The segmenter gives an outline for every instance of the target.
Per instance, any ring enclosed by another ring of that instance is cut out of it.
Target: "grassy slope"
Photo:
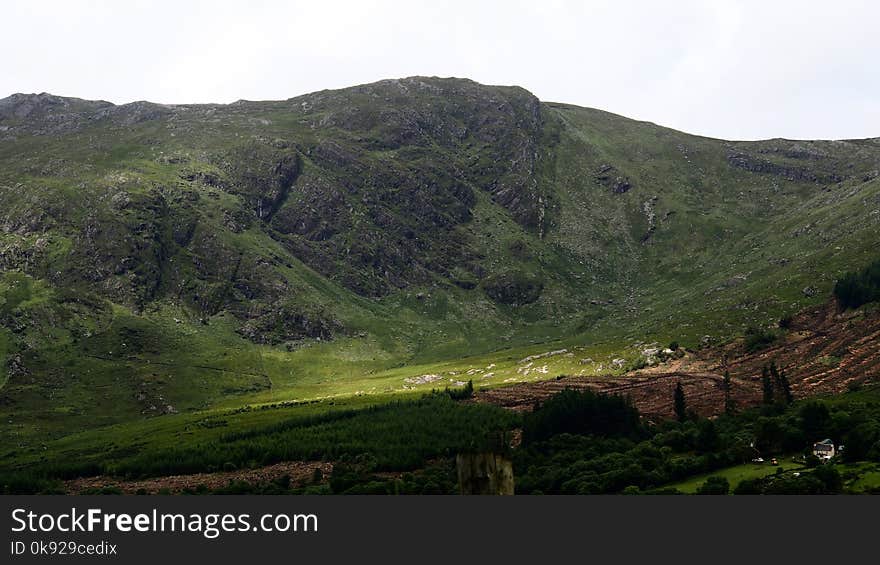
[[[727,478],[732,492],[743,480],[761,478],[776,474],[781,469],[783,473],[793,473],[805,468],[802,464],[781,457],[779,466],[773,466],[768,463],[749,463],[723,469],[710,473],[698,475],[677,483],[670,484],[667,488],[673,488],[685,494],[694,494],[705,482],[708,477],[717,476]],[[855,494],[863,494],[880,486],[880,465],[872,462],[861,462],[844,464],[838,463],[836,466],[843,477],[845,492]]]
[[[18,458],[31,458],[47,440],[64,436],[88,438],[94,428],[127,421],[120,442],[202,415],[154,417],[166,412],[226,410],[246,405],[353,395],[384,395],[473,379],[479,387],[570,373],[608,373],[612,358],[637,356],[642,343],[675,339],[694,346],[704,334],[721,340],[740,334],[747,324],[768,324],[826,295],[838,273],[867,262],[876,247],[880,181],[864,181],[863,172],[876,165],[878,149],[867,141],[857,152],[852,144],[819,143],[809,148],[828,157],[820,160],[783,158],[771,150],[798,145],[777,140],[743,145],[695,137],[593,110],[554,104],[544,105],[546,128],[555,130],[559,142],[542,142],[537,179],[551,194],[551,226],[544,237],[524,228],[479,188],[471,220],[462,226],[488,273],[513,265],[543,277],[546,286],[538,302],[517,307],[494,303],[480,289],[464,290],[443,279],[395,291],[380,299],[366,298],[321,275],[295,257],[258,223],[237,234],[224,226],[228,214],[242,211],[241,198],[205,184],[180,180],[188,171],[216,172],[214,156],[252,137],[295,139],[303,144],[323,135],[349,143],[356,134],[336,130],[319,134],[287,103],[256,103],[238,107],[194,109],[171,120],[150,120],[124,127],[96,124],[58,136],[22,136],[0,143],[0,194],[7,209],[6,225],[30,222],[36,229],[8,229],[0,237],[0,245],[32,278],[35,296],[9,309],[25,328],[0,333],[0,357],[22,349],[29,371],[3,384],[1,443]],[[206,320],[180,297],[185,281],[200,277],[189,259],[214,257],[221,263],[204,284],[215,290],[224,286],[222,265],[242,256],[271,266],[271,274],[299,304],[326,304],[350,331],[330,342],[308,339],[286,347],[253,344],[235,333],[241,321],[223,309]],[[197,216],[193,243],[162,265],[158,297],[139,305],[118,297],[133,284],[129,275],[112,276],[99,288],[68,285],[70,271],[89,269],[74,253],[83,242],[83,226],[101,225],[101,238],[124,238],[150,217],[149,209],[133,206],[116,211],[105,204],[122,190],[135,202],[152,198],[158,187],[173,210]],[[833,166],[848,173],[843,183],[793,182],[774,174],[756,173],[730,167],[726,157],[733,150],[744,150],[783,165],[816,170]],[[628,193],[616,194],[594,181],[595,170],[610,163],[633,183]],[[444,380],[415,386],[406,377],[438,373]],[[566,352],[543,358],[531,369],[521,358],[565,348]],[[382,164],[400,152],[382,150],[364,156]],[[192,210],[176,198],[190,191],[199,198]],[[69,300],[68,293],[96,300],[100,307]],[[816,286],[816,297],[803,296],[806,286]]]
[[[837,185],[794,183],[769,175],[753,174],[730,168],[724,159],[730,143],[694,137],[591,110],[565,108],[560,111],[572,125],[580,138],[599,146],[600,155],[592,162],[615,162],[635,182],[622,211],[605,223],[621,223],[621,217],[651,199],[657,217],[669,217],[654,233],[648,244],[630,251],[639,258],[629,301],[635,311],[633,336],[675,328],[690,343],[701,333],[739,334],[747,323],[774,323],[781,314],[794,311],[811,302],[800,292],[807,286],[816,286],[819,298],[826,296],[836,276],[850,264],[864,264],[872,256],[878,217],[869,202],[877,202],[880,186],[876,179],[865,183],[860,176]],[[589,174],[590,163],[581,157],[591,151],[578,148],[561,168],[582,179]],[[591,218],[583,219],[584,202],[572,207],[572,217],[559,233],[569,235]],[[612,207],[601,201],[598,208],[604,216]],[[760,142],[750,149],[759,151],[773,142]],[[594,140],[613,140],[613,145],[600,144]],[[833,155],[834,146],[821,148]],[[611,255],[613,263],[626,263]],[[592,222],[601,225],[602,217]]]
[[[749,463],[723,469],[710,473],[695,476],[681,482],[672,484],[668,487],[673,488],[685,494],[694,494],[705,482],[708,477],[715,476],[726,478],[732,491],[744,480],[764,477],[776,474],[780,468],[784,472],[794,472],[804,467],[799,463],[783,460],[779,466],[774,466],[769,463]]]

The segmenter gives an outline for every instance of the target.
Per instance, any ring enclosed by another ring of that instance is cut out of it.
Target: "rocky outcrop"
[[[6,378],[9,380],[19,379],[30,374],[30,372],[24,363],[22,356],[20,354],[16,354],[9,357],[6,364]]]
[[[792,182],[821,183],[828,184],[842,182],[846,177],[836,173],[825,174],[806,167],[783,165],[767,159],[739,151],[730,151],[727,156],[727,162],[731,167],[754,173],[765,174],[781,177]]]
[[[253,141],[247,144],[236,147],[225,156],[221,163],[229,178],[224,188],[243,197],[247,205],[261,221],[269,222],[274,214],[281,208],[301,170],[301,162],[298,154],[289,150],[276,148],[259,141]]]
[[[631,180],[620,173],[620,171],[613,166],[608,164],[601,164],[594,173],[593,176],[597,183],[607,188],[616,194],[622,194],[628,192],[633,186]]]
[[[521,306],[535,302],[540,297],[544,283],[538,276],[518,270],[509,270],[489,276],[483,283],[484,290],[491,299],[500,303],[513,306]]]
[[[342,323],[333,317],[329,311],[322,307],[301,305],[294,302],[288,302],[276,307],[266,307],[260,312],[256,312],[254,317],[239,328],[238,333],[256,343],[275,345],[284,342],[289,342],[307,338],[326,340],[332,339],[337,333],[343,332]]]

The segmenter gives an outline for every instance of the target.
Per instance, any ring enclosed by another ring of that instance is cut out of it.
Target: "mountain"
[[[639,361],[646,347],[675,340],[688,347],[725,342],[752,326],[775,327],[779,319],[826,301],[836,278],[875,259],[880,236],[880,140],[731,142],[694,136],[592,109],[541,101],[522,88],[481,85],[470,80],[412,77],[268,102],[239,101],[228,105],[115,104],[40,94],[16,94],[0,101],[0,410],[3,444],[21,450],[69,433],[171,413],[412,390],[476,377],[481,387],[566,374],[619,374]]]

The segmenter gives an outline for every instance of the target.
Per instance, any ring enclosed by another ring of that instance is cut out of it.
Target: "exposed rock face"
[[[655,208],[656,203],[659,198],[655,196],[648,200],[645,200],[642,204],[642,211],[646,219],[648,228],[640,240],[643,244],[649,241],[657,229],[657,216]]]
[[[622,194],[628,192],[632,187],[632,182],[627,177],[622,175],[614,166],[607,164],[603,164],[595,171],[594,176],[595,180],[601,185],[609,189],[616,194]]]
[[[25,365],[21,355],[16,353],[7,360],[6,375],[8,379],[17,379],[30,374],[30,372]]]
[[[488,277],[484,283],[484,289],[487,295],[494,300],[503,304],[517,306],[528,304],[536,301],[540,296],[543,289],[543,283],[538,277],[522,271],[505,271]]]
[[[354,146],[324,141],[305,150],[315,159],[356,173],[364,165],[354,162],[361,151],[387,151],[405,149],[408,155],[425,161],[450,166],[450,170],[431,168],[431,176],[449,185],[469,182],[491,193],[495,201],[508,209],[521,224],[538,229],[540,225],[542,194],[534,178],[539,138],[543,122],[540,101],[524,89],[513,87],[485,87],[466,80],[415,77],[406,79],[384,81],[341,91],[323,92],[291,100],[307,110],[308,115],[322,115],[321,119],[313,122],[316,128],[341,130],[361,135],[370,133],[369,139]],[[438,154],[437,148],[465,152],[454,159]]]
[[[243,197],[258,219],[268,222],[284,203],[301,169],[300,156],[292,151],[274,148],[264,143],[256,141],[234,148],[223,160],[221,166],[228,172],[228,190]]]
[[[198,160],[186,149],[157,157],[162,166],[180,167],[179,178],[196,198],[181,197],[180,186],[148,187],[123,174],[103,194],[84,191],[82,201],[49,200],[39,191],[28,191],[42,200],[5,207],[9,215],[0,218],[6,232],[43,233],[57,225],[72,227],[75,261],[57,273],[58,279],[101,286],[111,299],[140,306],[171,292],[210,314],[244,299],[276,300],[284,285],[242,281],[244,256],[204,222],[197,199],[204,188],[217,188],[242,199],[244,210],[223,204],[222,223],[231,233],[243,233],[257,223],[292,254],[312,268],[363,296],[382,296],[395,289],[448,277],[460,264],[479,274],[479,256],[463,227],[472,220],[477,190],[485,191],[525,228],[544,233],[548,200],[534,173],[543,121],[540,101],[522,88],[488,87],[464,80],[416,77],[312,94],[279,103],[240,102],[229,106],[171,106],[139,102],[119,106],[48,95],[14,95],[0,101],[0,135],[74,135],[90,124],[102,125],[111,136],[127,134],[148,123],[180,136],[194,133],[207,141],[220,134],[209,124],[245,120],[263,127],[274,121],[249,115],[276,107],[308,127],[309,135],[295,135],[289,140],[258,136],[221,144],[232,148],[201,150]],[[11,260],[25,252],[10,247],[4,255]],[[137,140],[143,153],[156,139]],[[0,185],[0,191],[16,189]]]
[[[40,94],[14,94],[0,101],[0,121],[6,122],[4,131],[37,135],[49,135],[77,131],[90,124],[104,121],[116,126],[131,126],[142,122],[166,118],[174,114],[174,107],[142,101],[118,106],[106,101],[90,101],[42,93]]]
[[[836,183],[841,181],[845,178],[837,173],[819,174],[812,169],[804,167],[782,165],[769,160],[742,152],[732,151],[727,156],[728,163],[733,167],[751,172],[779,176],[789,181],[804,182]],[[814,159],[822,159],[817,155],[808,157]]]
[[[534,176],[542,118],[538,99],[520,88],[485,88],[468,81],[414,78],[382,82],[346,90],[311,95],[290,101],[306,109],[308,121],[315,114],[323,117],[312,122],[318,132],[344,131],[346,135],[328,139],[321,134],[315,142],[298,146],[303,155],[319,169],[305,173],[291,194],[290,205],[280,208],[272,226],[282,233],[298,236],[284,240],[291,250],[318,271],[333,276],[360,294],[383,295],[391,289],[428,282],[436,275],[447,276],[454,266],[476,258],[459,227],[470,221],[477,200],[472,187],[485,190],[523,226],[538,231],[544,230],[546,200]],[[342,226],[359,223],[359,233],[352,242],[351,232]]]
[[[342,323],[334,318],[326,309],[319,307],[302,307],[293,303],[287,303],[275,308],[269,308],[263,312],[255,313],[255,317],[243,325],[238,332],[243,336],[257,343],[274,344],[306,338],[330,339],[343,330]]]
[[[19,93],[0,100],[0,119],[13,121],[30,118],[32,123],[41,118],[50,121],[61,121],[72,118],[85,112],[93,112],[113,107],[112,103],[100,101],[89,101],[52,95],[47,93],[33,94],[23,94]]]

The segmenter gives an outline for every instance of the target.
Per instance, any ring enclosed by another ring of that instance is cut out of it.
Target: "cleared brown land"
[[[177,475],[134,481],[127,481],[105,476],[100,476],[74,479],[65,482],[65,490],[70,494],[77,494],[96,489],[116,487],[126,494],[146,493],[151,494],[162,492],[178,493],[188,490],[193,490],[203,486],[212,490],[225,487],[231,483],[240,481],[255,484],[269,483],[286,475],[290,477],[292,486],[302,486],[313,481],[315,469],[321,469],[323,477],[329,477],[332,471],[332,463],[316,462],[285,462],[259,468],[211,473],[203,473],[187,475]]]
[[[781,338],[768,347],[754,353],[747,353],[739,340],[726,345],[688,352],[685,357],[662,365],[620,376],[578,377],[562,377],[555,380],[520,384],[477,392],[477,401],[487,402],[517,410],[529,410],[538,402],[566,388],[591,389],[604,393],[628,395],[644,415],[651,417],[671,417],[673,391],[677,382],[681,382],[690,408],[704,416],[716,415],[723,410],[722,376],[726,369],[731,373],[732,395],[738,407],[753,406],[761,401],[761,369],[772,361],[785,370],[795,396],[799,398],[841,392],[856,384],[880,380],[880,312],[849,311],[840,313],[835,303],[805,310],[794,317]]]

